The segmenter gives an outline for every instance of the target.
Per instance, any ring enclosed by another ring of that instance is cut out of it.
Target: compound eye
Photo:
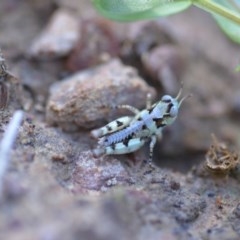
[[[161,100],[163,102],[168,103],[172,101],[172,97],[169,95],[164,95]]]
[[[176,106],[172,106],[169,113],[171,117],[176,117],[178,113],[178,107]]]

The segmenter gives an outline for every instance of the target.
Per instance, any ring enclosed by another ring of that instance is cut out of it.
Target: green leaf
[[[223,0],[192,0],[194,5],[195,5],[211,13],[215,19],[222,30],[234,41],[238,43],[240,43],[240,11],[239,0],[227,0],[229,1]]]
[[[235,69],[236,72],[240,72],[240,63]]]
[[[215,19],[220,27],[234,42],[239,43],[240,43],[240,26],[237,24],[221,16],[217,15],[213,15]],[[217,2],[231,10],[235,11],[236,13],[236,15],[240,16],[240,9],[238,9],[235,5],[231,4],[231,1],[215,0]]]
[[[190,0],[92,0],[92,1],[96,8],[101,14],[107,18],[114,20],[121,21],[134,21],[138,20],[149,19],[172,14],[179,12],[184,10],[190,6],[192,1]]]

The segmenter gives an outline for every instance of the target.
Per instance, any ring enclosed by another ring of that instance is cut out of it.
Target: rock
[[[184,201],[180,200],[175,202],[174,205],[174,215],[176,219],[179,223],[187,223],[192,222],[197,220],[197,219],[202,213],[206,207],[206,202],[202,199],[195,196],[190,196],[192,197],[185,197]]]
[[[135,54],[140,57],[155,47],[161,46],[167,44],[173,44],[175,41],[174,37],[171,35],[171,31],[167,28],[163,26],[159,22],[155,21],[149,21],[145,22],[135,22],[131,24],[130,23],[122,34],[124,36],[125,33],[125,40],[122,51],[123,56],[129,56],[129,50],[131,54]],[[128,48],[130,45],[130,49]]]
[[[219,240],[217,239],[226,240],[237,240],[239,239],[239,235],[235,232],[229,224],[225,224],[225,225],[219,227],[215,227],[208,229],[206,234],[203,234],[203,239],[210,240]]]
[[[79,21],[76,15],[71,11],[64,9],[58,9],[53,15],[45,29],[42,32],[34,41],[31,47],[29,52],[30,56],[39,59],[51,59],[66,56],[73,48],[78,40],[80,36],[80,26]]]
[[[109,160],[105,158],[99,158],[95,159],[90,151],[82,152],[77,161],[72,175],[73,187],[72,192],[80,192],[88,190],[93,191],[105,191],[113,186],[117,185],[121,185],[128,182],[129,178],[128,174],[119,160],[115,159],[109,158]]]
[[[151,51],[145,53],[142,58],[143,65],[146,70],[151,77],[157,82],[161,84],[164,88],[166,92],[171,93],[171,94],[177,92],[179,85],[178,81],[180,80],[185,68],[186,62],[185,64],[185,59],[183,51],[179,47],[168,44],[153,48]]]
[[[128,104],[140,108],[145,107],[145,104],[147,93],[151,93],[154,98],[155,94],[155,90],[147,85],[137,74],[136,70],[131,67],[125,66],[118,60],[112,60],[112,61],[95,69],[79,72],[59,83],[54,84],[51,89],[49,100],[47,106],[46,118],[49,124],[56,124],[67,130],[73,130],[77,127],[88,129],[99,126],[113,119],[114,111],[116,115],[116,111],[110,110],[110,106],[116,106],[122,104]]]
[[[118,55],[120,51],[120,43],[116,34],[114,31],[114,26],[112,22],[98,18],[93,18],[91,19],[83,20],[81,30],[81,37],[77,43],[75,47],[69,56],[66,63],[67,68],[71,71],[77,71],[85,69],[99,64],[105,62]]]

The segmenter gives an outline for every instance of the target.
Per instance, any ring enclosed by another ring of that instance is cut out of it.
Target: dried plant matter
[[[235,168],[239,162],[239,156],[236,152],[229,150],[225,143],[219,141],[213,133],[212,136],[213,143],[210,147],[206,155],[206,165],[207,169],[215,175],[220,175],[227,176],[230,171],[231,170]]]

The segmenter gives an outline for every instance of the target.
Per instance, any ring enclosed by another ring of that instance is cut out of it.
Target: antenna
[[[183,87],[183,81],[181,81],[180,89],[175,99],[178,100],[182,93]]]
[[[182,98],[179,102],[179,108],[183,102],[184,101],[189,98],[193,96],[194,95],[190,93],[190,94],[187,95]]]

